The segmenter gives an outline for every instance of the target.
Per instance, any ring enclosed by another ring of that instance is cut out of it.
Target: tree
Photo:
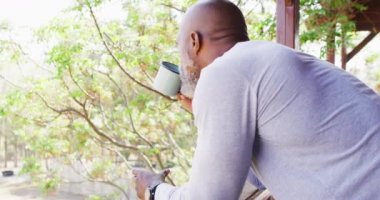
[[[128,173],[133,166],[142,166],[157,170],[170,167],[173,171],[170,182],[180,184],[186,181],[196,140],[196,130],[192,123],[192,115],[181,108],[173,98],[164,96],[151,88],[153,78],[158,68],[159,60],[165,60],[178,63],[175,41],[178,30],[178,22],[185,11],[196,0],[164,0],[125,0],[120,2],[126,15],[125,19],[104,20],[98,15],[106,5],[117,1],[87,0],[78,0],[75,6],[68,10],[64,18],[59,18],[35,31],[35,40],[46,47],[45,62],[39,63],[30,58],[27,50],[10,38],[1,38],[0,55],[0,65],[14,63],[20,66],[32,63],[40,76],[25,77],[21,83],[15,83],[3,77],[13,87],[0,102],[0,110],[1,120],[10,122],[7,126],[20,144],[32,153],[24,160],[23,171],[32,175],[34,180],[41,183],[42,187],[47,191],[58,188],[59,184],[67,181],[60,168],[52,164],[57,163],[69,166],[81,176],[90,181],[105,183],[114,187],[118,194],[128,199],[128,185],[121,183],[120,178],[129,179]],[[246,19],[251,39],[273,40],[275,36],[275,17],[273,11],[274,1],[242,1],[235,1],[242,9]],[[303,36],[303,41],[325,39],[328,27],[319,32],[315,23]],[[319,2],[302,0],[303,11],[311,19],[323,11],[317,11]]]
[[[300,3],[302,20],[306,27],[306,28],[301,35],[301,42],[317,41],[324,40],[325,44],[322,50],[321,55],[331,62],[335,62],[334,55],[335,57],[335,48],[345,43],[347,46],[354,35],[353,32],[355,29],[355,23],[351,19],[355,16],[355,12],[363,11],[367,8],[356,0],[338,0],[334,1],[326,0],[301,0]]]
[[[120,177],[126,177],[126,172],[134,165],[142,164],[153,169],[160,169],[173,166],[177,182],[184,180],[189,164],[195,139],[194,128],[191,123],[191,115],[184,112],[179,105],[173,104],[174,100],[158,93],[149,86],[160,59],[175,60],[170,58],[175,46],[176,19],[179,12],[172,8],[174,5],[162,5],[157,2],[149,5],[154,12],[150,19],[143,18],[142,12],[151,13],[145,7],[147,2],[140,1],[135,7],[125,6],[129,21],[113,21],[106,23],[98,22],[95,13],[101,8],[103,1],[78,1],[78,5],[70,11],[78,16],[74,18],[69,17],[63,20],[57,20],[36,32],[36,37],[49,48],[46,58],[46,63],[38,64],[50,71],[45,77],[28,79],[27,87],[21,86],[15,92],[8,95],[10,100],[3,103],[4,115],[18,123],[15,133],[27,143],[27,148],[37,154],[26,160],[24,171],[33,174],[38,181],[44,180],[44,189],[53,189],[59,184],[60,174],[57,170],[49,167],[49,160],[54,159],[67,164],[81,163],[86,170],[82,175],[93,181],[99,181],[114,186],[126,196],[125,185],[119,185],[115,180]],[[152,9],[157,5],[161,9]],[[46,161],[43,168],[41,161]]]

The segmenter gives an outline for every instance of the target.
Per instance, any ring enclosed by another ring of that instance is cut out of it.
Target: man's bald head
[[[231,2],[226,0],[203,0],[192,6],[187,12],[181,23],[178,41],[181,58],[181,75],[182,85],[181,92],[187,96],[192,98],[192,92],[194,91],[196,83],[200,75],[201,69],[207,66],[215,60],[216,58],[221,56],[238,42],[248,41],[247,27],[245,23],[244,17],[238,7]]]
[[[245,41],[249,40],[247,32],[247,29],[243,15],[237,6],[231,2],[226,0],[205,0],[201,1],[190,8],[187,12],[182,23],[181,28],[181,34],[189,34],[193,31],[197,32],[202,35],[203,39],[207,39],[213,42],[235,42]]]

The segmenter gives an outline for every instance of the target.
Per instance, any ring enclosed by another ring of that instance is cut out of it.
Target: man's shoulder
[[[270,63],[281,62],[281,58],[288,57],[293,57],[298,53],[293,49],[289,48],[280,44],[268,41],[248,41],[246,42],[242,42],[238,43],[228,51],[216,60],[221,60],[224,62],[215,62],[214,64],[218,66],[221,65],[222,67],[224,63],[228,63],[233,64],[236,66],[244,67],[248,67],[254,65],[259,66]]]
[[[244,42],[240,42],[236,44],[233,48],[231,48],[230,52],[235,53],[241,54],[248,53],[251,51],[255,51],[254,52],[259,54],[266,53],[270,53],[269,50],[273,51],[278,50],[288,50],[293,51],[292,49],[280,44],[274,42],[268,41],[248,41]]]
[[[230,76],[238,78],[247,77],[252,77],[254,72],[256,73],[263,69],[262,67],[273,61],[273,56],[276,50],[284,47],[275,43],[266,41],[248,41],[238,43],[228,51],[220,57],[216,59],[208,66],[202,70],[202,73],[213,73],[217,71],[220,73],[226,74]]]

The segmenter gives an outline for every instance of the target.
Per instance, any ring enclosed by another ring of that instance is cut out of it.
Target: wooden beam
[[[342,69],[346,70],[347,58],[346,40],[346,33],[343,32],[341,38],[342,42],[341,47],[341,57]]]
[[[364,37],[363,41],[358,44],[351,52],[347,54],[347,62],[351,60],[354,56],[362,50],[366,45],[367,44],[379,33],[377,32],[371,31],[369,35],[365,38]]]
[[[370,31],[379,32],[380,30],[380,22],[376,23],[357,23],[356,26],[356,31]]]
[[[335,64],[335,36],[336,26],[334,25],[329,32],[326,41],[326,47],[327,61],[331,63]]]
[[[380,29],[380,1],[378,0],[361,0],[357,2],[365,6],[366,8],[365,10],[356,12],[355,15],[352,19],[353,22],[355,22],[357,32],[358,31],[365,31],[363,30],[370,31],[377,31],[377,33]]]
[[[277,24],[277,42],[292,48],[298,48],[298,38],[299,16],[299,0],[277,0],[276,16]]]

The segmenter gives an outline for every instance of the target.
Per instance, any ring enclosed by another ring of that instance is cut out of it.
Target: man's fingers
[[[177,94],[176,96],[178,100],[183,101],[187,100],[188,98],[185,96],[181,94]]]
[[[178,101],[179,101],[184,108],[190,112],[192,112],[192,99],[185,96],[180,93],[178,93],[177,96]]]
[[[165,169],[164,172],[165,177],[166,176],[171,172],[170,169]]]
[[[177,99],[182,100],[183,99],[183,95],[179,94],[176,95]]]
[[[170,169],[166,169],[164,170],[160,173],[164,178],[168,176],[170,172]]]
[[[148,176],[148,177],[151,176],[161,176],[163,178],[167,177],[169,175],[170,171],[170,169],[167,169],[163,170],[159,173],[155,173],[142,169],[132,169],[132,173],[135,178],[143,177]]]
[[[183,100],[190,101],[191,99],[184,95],[180,93],[179,93],[175,96],[181,101],[185,101]]]

